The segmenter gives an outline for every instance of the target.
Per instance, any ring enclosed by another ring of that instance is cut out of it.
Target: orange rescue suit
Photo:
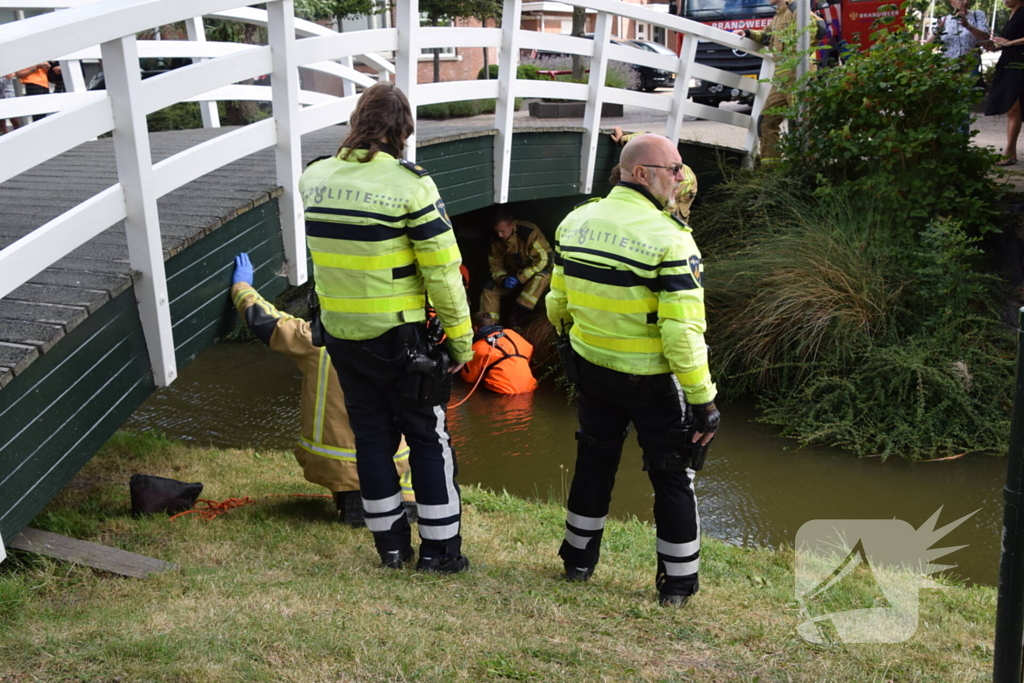
[[[484,377],[481,383],[488,389],[496,393],[508,395],[531,392],[536,389],[537,382],[533,376],[529,364],[533,351],[533,346],[515,331],[496,325],[479,328],[473,347],[474,357],[461,371],[462,378],[469,383],[475,383],[483,372]]]

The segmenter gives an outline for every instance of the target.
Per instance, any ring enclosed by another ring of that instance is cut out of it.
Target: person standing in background
[[[25,90],[25,96],[50,94],[50,86],[49,75],[51,66],[49,62],[42,62],[34,66],[15,72],[15,76],[20,80]],[[46,114],[37,114],[32,117],[32,121],[37,121],[46,117]]]
[[[0,99],[14,99],[16,95],[14,83],[16,77],[14,73],[5,75],[0,75]],[[21,127],[22,123],[19,117],[8,119],[0,119],[0,134],[8,133]]]

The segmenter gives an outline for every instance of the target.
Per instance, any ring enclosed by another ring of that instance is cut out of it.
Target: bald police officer
[[[702,282],[703,264],[689,226],[662,210],[678,191],[684,168],[675,145],[663,136],[644,134],[629,141],[620,155],[621,179],[606,198],[587,201],[566,217],[556,232],[554,273],[547,301],[548,317],[557,330],[569,329],[580,393],[576,467],[570,492],[565,536],[559,552],[568,581],[587,581],[598,563],[602,536],[616,474],[629,424],[636,426],[645,468],[655,492],[654,513],[657,526],[657,586],[660,604],[682,606],[697,591],[700,541],[698,512],[693,487],[694,472],[703,463],[693,460],[716,433],[720,417],[714,403],[716,388],[708,371]]]

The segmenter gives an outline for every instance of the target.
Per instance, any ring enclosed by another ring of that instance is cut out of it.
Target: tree
[[[481,6],[478,10],[479,13],[473,16],[480,20],[482,25],[486,27],[487,20],[492,19],[495,21],[495,26],[500,27],[502,15],[502,4],[500,0],[486,0],[476,3]],[[484,78],[490,78],[489,59],[489,48],[485,47],[482,48],[484,71]]]
[[[339,31],[341,30],[342,20],[359,16],[379,14],[389,9],[387,3],[376,0],[295,0],[295,12],[297,16],[309,20],[330,19],[336,22]]]
[[[426,15],[427,26],[439,26],[463,17],[470,17],[487,18],[501,15],[501,3],[497,0],[420,0],[420,12]],[[433,48],[434,62],[434,82],[440,82],[440,48]]]
[[[583,37],[585,33],[586,21],[585,8],[581,7],[573,7],[572,30],[571,35],[579,37]],[[584,78],[584,60],[583,56],[576,54],[572,54],[572,80],[575,82],[582,82]]]

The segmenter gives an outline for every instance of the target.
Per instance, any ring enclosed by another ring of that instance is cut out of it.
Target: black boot
[[[397,570],[403,569],[405,563],[413,557],[415,552],[411,545],[402,550],[395,550],[380,553],[381,563],[382,568]]]
[[[419,560],[416,567],[416,571],[446,574],[453,574],[468,570],[470,563],[468,558],[461,553],[461,537],[457,537],[449,542],[441,545],[434,542],[425,542],[420,546]]]
[[[338,513],[338,521],[341,523],[353,528],[360,528],[365,526],[364,512],[362,507],[361,492],[357,490],[355,491],[335,492],[333,493]]]

